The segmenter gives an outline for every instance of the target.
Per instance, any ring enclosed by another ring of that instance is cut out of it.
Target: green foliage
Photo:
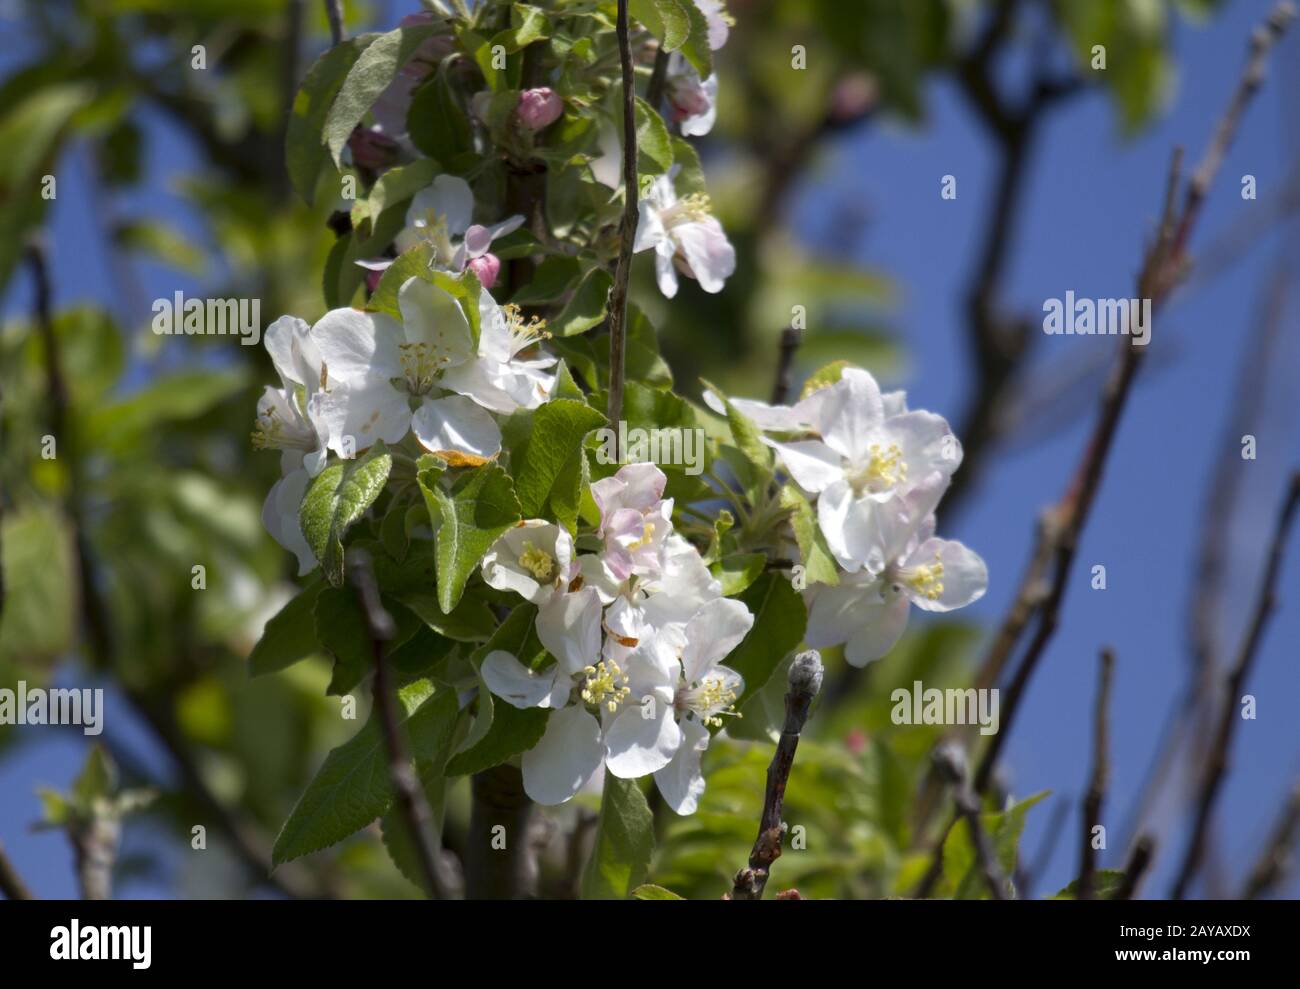
[[[592,854],[582,878],[582,898],[587,899],[626,899],[641,885],[647,873],[654,846],[654,819],[636,780],[625,780],[606,773],[599,818]]]
[[[438,602],[444,614],[450,614],[460,601],[467,582],[490,545],[507,529],[520,520],[520,506],[510,477],[498,464],[490,463],[466,471],[448,485],[431,470],[422,471],[419,476],[419,485],[428,505],[436,536],[438,585]]]
[[[262,635],[248,656],[249,670],[253,677],[281,671],[318,651],[314,614],[317,599],[326,585],[318,580],[311,583],[268,620]]]
[[[335,587],[342,586],[344,578],[344,551],[342,540],[347,531],[373,503],[383,489],[392,465],[392,458],[382,443],[378,443],[365,454],[353,460],[333,463],[322,472],[311,485],[304,499],[299,516],[303,534],[321,566],[323,576]]]

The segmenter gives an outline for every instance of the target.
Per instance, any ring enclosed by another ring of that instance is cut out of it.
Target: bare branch
[[[964,749],[957,742],[948,742],[938,746],[933,755],[933,762],[940,777],[951,786],[958,817],[967,823],[978,867],[992,897],[998,901],[1015,897],[1003,875],[990,839],[980,820],[980,803],[970,785],[968,768]]]
[[[1210,819],[1227,769],[1229,755],[1236,726],[1240,720],[1237,710],[1242,690],[1260,645],[1266,624],[1275,607],[1275,593],[1286,541],[1300,498],[1300,472],[1293,475],[1276,525],[1260,590],[1251,621],[1235,662],[1226,677],[1213,741],[1198,792],[1193,828],[1171,895],[1174,900],[1183,898],[1202,864]]]
[[[788,690],[785,696],[785,719],[782,732],[767,772],[764,804],[757,837],[751,851],[748,866],[737,872],[729,898],[735,900],[758,900],[762,898],[772,863],[781,855],[781,845],[785,829],[782,819],[784,797],[800,736],[813,702],[821,688],[824,672],[819,655],[813,650],[798,655],[788,673]]]
[[[1272,830],[1270,837],[1243,888],[1241,899],[1255,899],[1266,895],[1282,881],[1292,864],[1292,849],[1300,835],[1300,782],[1293,786]]]
[[[342,0],[323,0],[326,14],[329,23],[332,45],[337,46],[344,40],[344,34]]]
[[[1151,835],[1143,834],[1136,840],[1125,868],[1122,882],[1116,892],[1114,900],[1129,900],[1133,898],[1154,856],[1155,850],[1155,841]]]
[[[1083,826],[1078,894],[1078,899],[1084,900],[1093,898],[1097,856],[1093,837],[1100,820],[1109,778],[1108,747],[1108,708],[1113,678],[1114,652],[1109,646],[1101,652],[1098,689],[1094,713],[1094,751],[1090,782],[1082,805],[1082,820]]]
[[[381,602],[369,555],[363,550],[353,550],[348,557],[351,582],[365,619],[371,644],[374,667],[373,694],[389,763],[389,774],[406,827],[414,846],[427,891],[435,898],[446,899],[450,897],[451,884],[445,874],[440,851],[427,834],[432,816],[417,778],[399,726],[396,700],[384,656],[385,645],[394,637],[394,622]]]
[[[615,426],[622,416],[625,369],[627,302],[634,242],[638,223],[637,140],[636,136],[634,74],[629,37],[628,0],[618,0],[617,27],[622,83],[624,209],[619,233],[620,245],[613,285],[610,292],[608,321],[610,338],[608,417]]]
[[[783,330],[780,339],[777,371],[775,376],[772,395],[772,404],[784,404],[787,400],[792,384],[791,377],[795,355],[802,341],[802,331],[791,325]]]

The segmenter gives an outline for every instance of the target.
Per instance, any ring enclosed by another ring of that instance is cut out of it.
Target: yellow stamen
[[[596,666],[588,666],[583,669],[588,678],[582,683],[581,696],[587,703],[595,705],[604,705],[610,713],[616,712],[619,705],[631,692],[619,666],[612,660],[599,662]]]
[[[869,446],[870,460],[852,476],[851,482],[856,493],[860,494],[865,490],[886,490],[892,488],[906,480],[907,472],[907,464],[902,458],[902,452],[898,445],[892,443],[885,447],[875,443]]]
[[[634,551],[644,547],[650,544],[653,538],[655,531],[655,525],[651,522],[645,522],[643,529],[643,533],[641,538],[628,545],[627,550]]]
[[[549,553],[536,547],[530,542],[526,541],[523,545],[523,550],[519,558],[519,565],[532,574],[538,582],[544,583],[552,579],[555,569],[555,560]]]
[[[942,580],[945,568],[937,554],[934,563],[913,568],[905,578],[906,583],[920,595],[931,601],[939,599],[945,589]]]

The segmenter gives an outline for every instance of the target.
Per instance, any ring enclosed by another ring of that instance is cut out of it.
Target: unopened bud
[[[500,271],[501,263],[499,258],[490,252],[470,260],[467,265],[477,276],[481,286],[486,289],[493,288]]]
[[[521,94],[516,112],[520,124],[526,128],[535,131],[540,131],[556,121],[563,113],[564,103],[561,97],[548,87],[524,90]]]

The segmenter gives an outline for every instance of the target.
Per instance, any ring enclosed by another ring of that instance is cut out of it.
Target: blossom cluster
[[[857,667],[886,655],[904,633],[912,604],[928,612],[945,612],[969,605],[984,595],[989,577],[983,559],[959,542],[935,537],[935,511],[961,461],[961,445],[941,415],[908,408],[904,392],[883,393],[869,371],[846,366],[837,381],[814,390],[792,406],[775,406],[742,398],[731,401],[734,409],[753,420],[793,481],[814,500],[819,532],[839,568],[838,584],[813,583],[804,591],[809,613],[805,642],[815,649],[843,644],[846,660]],[[726,414],[724,401],[710,391],[705,400],[716,411]]]
[[[537,606],[536,632],[555,664],[533,671],[504,650],[485,656],[480,673],[490,691],[514,706],[552,709],[543,738],[521,757],[525,790],[539,804],[556,804],[570,799],[601,767],[622,779],[652,775],[667,804],[680,814],[692,814],[705,787],[699,764],[713,727],[720,727],[744,688],[742,676],[720,663],[747,635],[755,618],[741,601],[726,598],[695,546],[673,530],[673,500],[663,498],[666,476],[656,465],[636,463],[592,484],[591,491],[600,513],[600,551],[580,554],[566,529],[541,519],[527,520],[503,535],[483,558],[482,573],[489,586],[513,592]]]

